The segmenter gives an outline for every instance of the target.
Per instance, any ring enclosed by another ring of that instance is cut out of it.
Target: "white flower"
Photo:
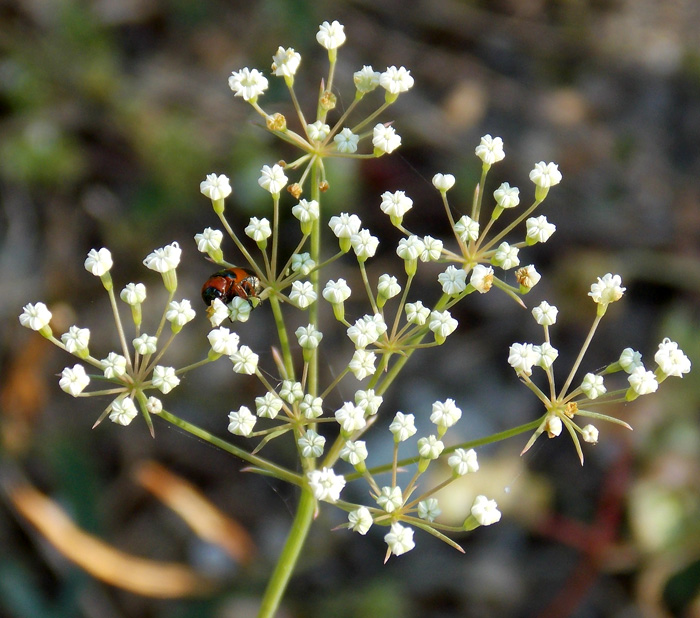
[[[280,46],[273,58],[273,63],[271,68],[275,76],[290,77],[294,76],[301,62],[301,55],[292,48],[288,48],[286,49]]]
[[[421,301],[417,301],[414,303],[407,303],[405,306],[406,318],[409,323],[421,326],[426,323],[430,314],[430,309],[424,306]]]
[[[311,282],[307,281],[304,282],[296,281],[292,283],[289,299],[299,308],[303,309],[309,306],[315,302],[317,297]]]
[[[595,303],[605,306],[612,302],[619,300],[627,288],[621,286],[621,276],[608,273],[601,278],[599,276],[597,282],[591,285],[591,291],[587,294],[591,296]]]
[[[351,238],[351,236],[359,232],[361,225],[361,219],[355,214],[342,213],[338,216],[332,216],[329,221],[329,226],[337,238]]]
[[[541,215],[542,216],[528,218],[526,221],[526,241],[528,245],[532,245],[538,242],[544,243],[551,237],[556,230],[556,226],[548,221],[545,215]]]
[[[65,346],[67,352],[74,354],[79,354],[83,352],[87,352],[90,338],[90,330],[86,328],[80,328],[74,325],[70,327],[68,332],[61,335],[61,340]]]
[[[381,488],[381,492],[376,499],[377,504],[388,513],[391,513],[400,508],[403,504],[403,496],[401,488],[397,486],[392,487],[386,486]]]
[[[399,257],[407,261],[413,261],[417,260],[425,249],[425,246],[421,238],[415,235],[412,235],[407,238],[403,238],[399,241],[396,252]]]
[[[309,200],[301,199],[298,204],[292,207],[292,214],[302,223],[310,223],[317,220],[319,217],[319,203],[315,200]]]
[[[350,529],[362,535],[366,534],[373,523],[373,520],[370,511],[365,506],[360,506],[355,510],[348,513],[348,520],[350,525]]]
[[[221,250],[221,245],[223,238],[223,232],[220,230],[207,227],[202,233],[196,234],[194,238],[199,252],[207,254]]]
[[[265,218],[258,219],[257,217],[251,217],[248,225],[244,231],[247,236],[256,242],[261,242],[270,237],[272,233],[269,220]]]
[[[352,403],[346,402],[334,414],[336,420],[341,427],[343,433],[350,434],[364,428],[366,424],[364,409],[360,407],[356,406]]]
[[[545,424],[545,429],[550,439],[558,436],[562,433],[563,425],[561,418],[555,414],[551,414],[546,417]]]
[[[476,451],[473,449],[466,450],[458,447],[448,459],[448,464],[452,469],[454,474],[458,476],[463,476],[469,473],[475,472],[479,470],[479,466]]]
[[[76,398],[90,383],[90,377],[87,375],[83,366],[77,364],[72,367],[73,368],[67,367],[63,369],[59,383],[60,388],[65,392]]]
[[[184,299],[180,302],[174,301],[170,302],[166,311],[166,318],[174,326],[178,326],[180,327],[194,319],[196,312],[192,309],[190,300]]]
[[[374,389],[369,389],[367,390],[358,390],[355,394],[354,400],[356,405],[362,408],[365,412],[365,416],[370,416],[376,414],[383,401],[383,397],[379,395],[376,395]]]
[[[299,254],[293,254],[291,258],[291,270],[296,273],[302,276],[306,276],[315,268],[316,264],[308,252],[306,252]]]
[[[303,416],[308,419],[312,419],[319,418],[323,413],[323,399],[320,397],[316,397],[310,394],[306,394],[303,399],[299,404],[299,409]]]
[[[538,359],[536,364],[546,370],[550,368],[558,356],[558,350],[549,343],[545,342],[538,346],[533,346],[533,350],[537,355]]]
[[[445,310],[446,311],[432,311],[430,314],[429,328],[435,335],[436,340],[440,339],[444,340],[448,336],[458,327],[458,321],[452,317],[449,311]]]
[[[125,375],[127,360],[124,356],[111,351],[106,358],[101,360],[104,376],[108,379],[114,379]]]
[[[380,73],[373,70],[372,66],[365,65],[361,70],[354,73],[353,76],[353,81],[358,92],[365,94],[374,90],[379,86],[380,78]]]
[[[363,261],[370,257],[374,256],[378,247],[379,239],[371,234],[369,230],[365,229],[361,229],[358,233],[352,235],[350,241],[353,249],[358,259]]]
[[[582,428],[582,437],[584,441],[588,443],[595,444],[598,442],[599,432],[597,428],[593,424],[589,424]]]
[[[413,549],[415,546],[413,539],[414,530],[399,523],[393,523],[390,528],[390,532],[385,535],[384,539],[388,546],[391,553],[397,556],[401,555]]]
[[[691,369],[691,363],[689,359],[678,346],[678,343],[672,341],[666,337],[659,345],[656,353],[654,359],[662,373],[667,376],[674,376],[681,377]]]
[[[247,67],[239,71],[233,71],[228,80],[229,86],[236,96],[240,96],[246,101],[254,101],[258,96],[262,95],[268,86],[268,81],[261,72],[256,69],[249,70]]]
[[[318,347],[324,335],[312,325],[314,324],[309,324],[305,327],[299,327],[295,332],[300,348],[312,350]]]
[[[213,328],[214,327],[218,327],[223,321],[229,317],[229,309],[218,297],[210,303],[210,308],[207,312],[208,317]]]
[[[511,187],[508,182],[503,182],[494,192],[494,198],[498,206],[505,209],[513,208],[519,205],[520,201],[519,196],[519,189],[516,187]]]
[[[628,377],[628,381],[633,391],[638,395],[643,395],[655,392],[658,388],[658,382],[655,375],[652,371],[646,371],[644,367],[637,367]]]
[[[455,182],[455,177],[451,174],[446,174],[438,173],[433,176],[432,181],[433,186],[442,193],[444,193],[449,190],[454,186]]]
[[[153,371],[152,382],[153,386],[158,389],[164,394],[168,394],[172,389],[179,385],[180,379],[175,374],[175,369],[172,367],[167,367],[159,365],[156,365]]]
[[[365,442],[360,440],[354,441],[347,440],[340,452],[340,458],[354,466],[357,466],[366,460],[368,456],[368,452]]]
[[[240,338],[238,334],[232,332],[227,328],[222,327],[211,330],[207,336],[209,342],[212,349],[216,354],[220,354],[230,356],[237,351]]]
[[[441,514],[441,510],[438,505],[438,500],[435,498],[429,498],[420,502],[419,501],[417,513],[420,518],[432,522]]]
[[[516,246],[512,246],[508,243],[504,241],[496,249],[492,259],[492,263],[505,270],[507,270],[519,265],[520,261],[518,255],[519,250]]]
[[[465,244],[470,240],[474,241],[478,240],[480,227],[478,222],[465,215],[464,214],[455,224],[454,231]]]
[[[230,411],[228,416],[229,420],[228,431],[234,434],[246,437],[250,435],[252,432],[257,420],[256,416],[245,406],[241,406],[238,411]]]
[[[637,368],[643,366],[641,353],[630,348],[625,348],[621,354],[618,362],[622,368],[626,373],[630,374]]]
[[[517,374],[531,375],[533,366],[538,360],[538,355],[534,348],[533,344],[527,343],[515,343],[510,346],[509,351],[508,362],[515,370]]]
[[[449,398],[443,402],[437,401],[432,404],[432,412],[430,417],[430,421],[439,427],[446,429],[454,425],[461,417],[462,413],[461,409],[457,407],[453,399]]]
[[[308,458],[315,458],[320,457],[323,453],[326,439],[313,430],[311,429],[307,429],[303,436],[298,439],[297,443],[302,456]]]
[[[255,398],[256,412],[259,417],[264,418],[274,419],[278,414],[284,405],[282,400],[275,394],[268,391],[264,396]]]
[[[377,288],[378,295],[386,299],[393,298],[401,292],[401,288],[396,277],[388,274],[382,274],[379,278]]]
[[[409,71],[402,66],[398,70],[396,66],[392,66],[387,68],[385,72],[381,73],[379,80],[380,85],[389,93],[397,95],[400,93],[408,91],[414,84],[414,80]]]
[[[176,241],[169,245],[157,249],[146,257],[143,262],[146,267],[160,273],[165,273],[176,268],[179,264],[182,251]]]
[[[401,218],[413,207],[413,200],[406,195],[404,191],[397,191],[393,193],[386,191],[381,195],[382,201],[380,205],[381,210],[386,214],[392,217]]]
[[[400,442],[405,441],[416,433],[416,429],[414,420],[415,418],[413,414],[405,414],[401,412],[397,412],[389,428],[394,436],[394,442]]]
[[[533,265],[528,265],[517,270],[515,274],[516,279],[521,287],[521,290],[529,290],[535,286],[540,281],[541,277]]]
[[[360,349],[355,351],[349,365],[350,370],[359,381],[374,373],[375,371],[376,354],[362,349]]]
[[[117,399],[112,402],[109,418],[112,422],[125,426],[129,425],[133,419],[137,416],[137,409],[132,399],[128,397],[123,397]]]
[[[532,309],[532,314],[538,324],[545,326],[555,325],[558,312],[558,307],[551,305],[546,301],[544,301]]]
[[[347,329],[348,337],[354,342],[357,349],[362,349],[376,342],[379,338],[386,330],[386,326],[380,314],[372,316],[366,315],[356,321],[355,324]]]
[[[330,132],[330,126],[326,124],[319,120],[318,120],[313,123],[306,125],[306,132],[308,137],[310,141],[319,142],[323,142],[328,136]]]
[[[242,344],[234,354],[230,355],[230,359],[233,364],[233,369],[235,373],[250,375],[254,374],[257,368],[258,360],[258,355],[253,352],[250,347]]]
[[[132,345],[137,353],[143,356],[149,355],[155,353],[157,346],[157,338],[145,333],[132,340]]]
[[[484,165],[490,166],[491,165],[502,160],[505,156],[503,148],[503,140],[499,137],[493,138],[488,134],[481,138],[480,144],[475,148],[475,154],[483,161]]]
[[[352,132],[349,128],[344,128],[339,133],[334,136],[333,140],[336,145],[337,151],[344,154],[356,153],[360,137]]]
[[[418,452],[421,458],[425,459],[434,460],[438,458],[444,449],[444,444],[436,435],[432,435],[419,439],[417,444]]]
[[[379,123],[374,128],[372,141],[375,151],[375,155],[380,155],[385,153],[389,154],[399,147],[401,144],[401,137],[398,135],[393,127]]]
[[[141,283],[128,283],[122,290],[120,293],[120,298],[127,304],[133,307],[144,302],[147,294],[145,285]]]
[[[84,264],[86,270],[96,276],[100,277],[108,272],[112,268],[113,262],[110,251],[104,247],[98,250],[94,249],[90,250]]]
[[[602,376],[591,373],[587,373],[584,377],[581,385],[581,389],[589,399],[593,400],[606,393],[606,389],[604,385],[604,381]]]
[[[319,26],[319,30],[316,35],[316,39],[320,45],[328,50],[332,50],[336,49],[344,43],[346,39],[346,36],[344,32],[344,26],[335,20],[331,23],[325,21]]]
[[[351,293],[351,290],[344,279],[341,278],[337,281],[329,280],[323,290],[322,294],[324,299],[333,304],[341,303],[348,299]]]
[[[223,199],[230,195],[232,190],[228,176],[213,173],[207,175],[205,180],[200,183],[200,192],[207,197],[214,201]]]
[[[241,322],[245,322],[249,319],[252,308],[248,301],[236,295],[228,306],[228,318],[233,322],[237,321]]]
[[[494,272],[492,267],[488,267],[478,263],[473,269],[470,278],[470,283],[478,292],[483,294],[488,292],[492,288]]]
[[[471,514],[477,521],[480,525],[487,526],[498,522],[501,518],[501,514],[497,507],[497,503],[493,500],[489,500],[485,495],[479,495],[476,498],[471,508]]]
[[[324,500],[333,503],[339,499],[340,494],[346,483],[345,478],[341,475],[336,475],[332,469],[324,467],[322,470],[313,470],[307,474],[308,484],[316,500]]]
[[[422,262],[436,261],[440,259],[443,247],[443,241],[427,235],[423,237],[422,241],[424,245],[424,249],[419,256]]]
[[[559,184],[562,178],[562,174],[558,171],[558,165],[554,163],[546,163],[543,160],[535,165],[534,169],[530,172],[529,177],[530,179],[537,187],[546,188]]]
[[[444,293],[450,296],[457,296],[465,290],[466,286],[466,278],[467,274],[463,268],[457,268],[451,264],[446,270],[438,275],[438,280],[442,287]]]
[[[304,393],[301,383],[293,380],[283,380],[279,392],[279,396],[288,403],[292,404],[303,399]]]
[[[282,168],[279,164],[275,164],[271,167],[265,164],[261,170],[261,175],[257,183],[264,189],[268,191],[272,194],[279,194],[282,189],[286,186],[288,179],[284,173]]]
[[[146,403],[146,410],[151,414],[160,414],[163,408],[162,403],[159,399],[154,396],[150,396]]]

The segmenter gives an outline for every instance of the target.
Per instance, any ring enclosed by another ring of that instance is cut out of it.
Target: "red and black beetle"
[[[227,305],[237,296],[247,301],[254,309],[255,305],[251,299],[256,298],[260,290],[260,280],[254,273],[244,268],[236,267],[218,271],[210,276],[202,287],[202,297],[206,305],[210,305],[217,298]]]

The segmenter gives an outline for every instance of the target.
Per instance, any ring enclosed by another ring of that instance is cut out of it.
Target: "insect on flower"
[[[257,299],[261,287],[259,278],[252,272],[243,268],[235,267],[218,271],[210,276],[205,282],[202,288],[202,297],[206,305],[210,305],[215,299],[219,299],[225,304],[229,304],[237,296],[245,300],[254,308],[258,304],[251,299]]]

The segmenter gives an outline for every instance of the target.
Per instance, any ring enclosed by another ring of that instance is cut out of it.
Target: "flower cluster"
[[[575,421],[576,416],[612,422],[631,429],[629,424],[617,418],[593,410],[597,407],[625,402],[656,391],[660,382],[671,376],[681,377],[690,371],[691,364],[687,356],[678,348],[678,344],[667,338],[662,341],[654,359],[657,365],[655,372],[644,368],[641,354],[629,348],[624,349],[618,360],[595,372],[586,373],[579,387],[569,390],[595,332],[609,304],[618,300],[623,296],[625,289],[620,276],[608,273],[592,284],[589,295],[597,305],[597,313],[588,335],[562,388],[557,392],[554,380],[553,365],[558,356],[558,351],[550,343],[549,327],[556,323],[558,309],[545,301],[533,309],[532,314],[536,322],[544,328],[544,341],[540,345],[529,343],[515,343],[510,346],[508,362],[526,386],[531,389],[544,405],[545,411],[535,431],[522,452],[526,452],[544,431],[550,439],[559,436],[565,426],[572,439],[582,465],[584,458],[579,436],[586,442],[596,444],[599,437],[599,430],[592,423],[581,427]],[[618,372],[627,372],[627,387],[608,391],[603,377]],[[542,369],[547,376],[549,396],[531,380],[534,367]]]
[[[488,172],[506,156],[502,138],[485,135],[475,149],[482,171],[473,202],[467,206],[451,204],[447,195],[457,182],[451,173],[437,173],[432,180],[450,229],[446,238],[437,238],[412,230],[413,200],[405,191],[384,192],[376,202],[402,236],[393,249],[397,268],[370,281],[367,266],[382,241],[351,211],[323,217],[323,194],[331,187],[326,175],[326,161],[337,158],[375,158],[395,151],[402,141],[391,122],[379,122],[379,116],[414,84],[409,70],[391,65],[380,73],[367,64],[353,74],[354,97],[334,123],[329,119],[336,107],[335,71],[338,51],[347,38],[338,21],[322,23],[315,38],[328,55],[329,66],[311,123],[301,108],[294,89],[302,57],[292,48],[279,47],[272,57],[271,78],[282,78],[291,96],[297,128],[292,131],[285,116],[264,109],[260,102],[270,83],[261,70],[245,68],[233,72],[227,81],[235,96],[244,100],[264,119],[266,130],[301,152],[295,161],[262,165],[258,185],[272,200],[271,215],[253,218],[239,231],[226,218],[226,200],[233,194],[228,176],[212,173],[199,186],[211,203],[223,229],[207,228],[193,238],[199,251],[222,268],[208,280],[202,293],[211,327],[207,357],[179,369],[161,364],[168,347],[195,314],[189,299],[174,300],[181,252],[178,242],[151,252],[143,264],[161,274],[168,298],[154,331],[142,332],[142,308],[147,292],[143,283],[127,283],[119,297],[130,309],[135,332],[128,343],[111,279],[112,258],[108,249],[90,250],[84,267],[100,279],[109,296],[120,346],[100,360],[91,353],[89,329],[74,325],[57,339],[52,332],[50,310],[41,302],[26,305],[19,321],[82,361],[62,371],[60,387],[72,396],[109,395],[112,399],[101,417],[127,426],[140,410],[153,434],[151,415],[156,414],[201,438],[209,435],[167,411],[152,391],[165,395],[178,386],[182,374],[226,356],[233,372],[259,383],[259,395],[228,413],[228,430],[237,442],[256,441],[250,450],[229,442],[225,448],[250,463],[255,469],[300,486],[309,524],[317,501],[330,502],[348,513],[347,527],[363,535],[374,525],[386,526],[387,559],[414,549],[414,529],[421,529],[460,549],[447,535],[497,523],[502,516],[494,499],[478,494],[459,528],[442,525],[437,493],[456,479],[480,470],[474,443],[447,444],[446,434],[463,416],[453,398],[433,402],[430,416],[432,431],[418,437],[414,412],[395,411],[389,427],[394,445],[392,461],[376,468],[368,467],[368,442],[362,438],[383,413],[383,396],[407,361],[422,348],[442,345],[460,326],[450,309],[473,293],[485,294],[496,288],[518,303],[541,279],[534,265],[524,260],[530,246],[548,241],[557,227],[536,211],[562,176],[556,163],[538,162],[530,172],[532,202],[522,207],[520,189],[505,182],[487,193]],[[620,276],[607,274],[592,285],[589,295],[598,308],[590,332],[563,385],[557,391],[552,370],[559,353],[550,341],[550,328],[556,324],[558,308],[543,301],[531,313],[544,331],[543,343],[513,343],[507,358],[520,380],[544,403],[544,416],[509,433],[535,430],[523,452],[543,433],[555,438],[565,426],[583,463],[581,441],[595,443],[600,435],[595,425],[578,426],[578,417],[629,424],[595,410],[598,405],[628,401],[652,392],[669,376],[683,377],[691,363],[675,342],[664,338],[654,358],[656,369],[647,371],[637,351],[628,349],[602,370],[586,373],[579,386],[571,388],[591,340],[609,305],[625,293]],[[244,323],[263,300],[271,309],[260,318],[273,320],[279,341],[272,354],[276,367],[259,369],[259,355],[222,323]],[[331,339],[322,333],[320,312],[331,312],[346,344],[337,354],[342,366],[326,384],[319,369],[319,348]],[[287,469],[262,456],[273,441],[290,438],[300,461],[295,469]],[[326,265],[341,259],[355,263],[360,274],[353,292],[345,279],[322,277]],[[418,491],[418,479],[436,459],[445,461],[450,471],[442,482]],[[361,479],[369,486],[367,505],[340,499],[347,482]],[[435,262],[446,266],[428,285],[415,285],[417,272]],[[289,207],[296,223],[282,230],[281,204],[285,188],[295,203]],[[613,373],[627,373],[627,386],[614,390],[605,381]],[[360,121],[348,119],[376,96],[375,91],[383,95]],[[226,262],[222,244],[226,234],[237,250],[234,260]],[[346,319],[345,304],[351,296],[365,309]],[[545,373],[549,388],[540,388],[532,378],[537,367]],[[105,390],[86,392],[93,379],[110,384]],[[399,445],[415,449],[413,457],[399,460]],[[384,471],[392,474],[387,483],[376,480]],[[408,480],[400,476],[407,469],[415,470]],[[88,375],[85,364],[99,373]],[[289,180],[299,170],[298,182]]]
[[[174,300],[177,283],[176,270],[180,262],[181,250],[176,241],[149,254],[143,262],[146,267],[161,274],[169,296],[154,334],[142,332],[142,306],[146,299],[147,291],[144,283],[127,283],[120,293],[120,298],[130,309],[134,330],[130,344],[127,340],[113,288],[111,273],[113,263],[110,251],[105,248],[91,250],[85,261],[85,270],[100,278],[108,294],[113,313],[120,347],[118,351],[111,351],[103,358],[94,357],[90,347],[91,330],[74,325],[58,338],[54,336],[50,323],[53,315],[43,302],[26,304],[19,318],[21,325],[36,331],[62,349],[78,358],[82,362],[67,367],[62,371],[59,383],[62,390],[74,397],[109,395],[113,398],[95,424],[99,424],[105,417],[120,425],[128,426],[140,410],[153,434],[151,415],[163,413],[163,406],[159,396],[167,394],[180,384],[180,376],[201,363],[179,369],[161,364],[164,354],[184,325],[193,320],[197,314],[188,299]],[[227,332],[214,337],[222,350],[203,362],[213,360],[222,353],[233,354],[237,346],[238,336],[224,328],[219,330]],[[109,388],[85,392],[93,380],[109,383]],[[89,375],[84,365],[88,365],[100,373]],[[220,343],[227,336],[228,346]],[[164,328],[169,324],[169,336]]]

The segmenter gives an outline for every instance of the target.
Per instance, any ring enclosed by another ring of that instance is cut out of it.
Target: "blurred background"
[[[667,335],[700,365],[700,6],[693,0],[328,1],[190,2],[183,0],[3,0],[0,4],[0,397],[2,448],[0,519],[0,615],[11,617],[251,617],[290,525],[297,495],[285,485],[241,471],[242,462],[157,420],[155,441],[138,419],[127,430],[108,423],[89,430],[109,400],[73,399],[59,391],[57,373],[75,361],[18,324],[17,317],[27,302],[45,301],[53,311],[55,333],[75,323],[92,331],[91,348],[98,357],[115,348],[116,337],[104,289],[82,266],[88,250],[106,245],[113,253],[115,287],[143,280],[150,290],[145,313],[155,320],[163,297],[159,277],[140,264],[151,250],[177,240],[183,248],[178,295],[193,299],[199,315],[179,336],[166,359],[175,366],[206,355],[207,322],[197,297],[212,267],[195,249],[193,234],[218,223],[198,184],[210,172],[227,173],[235,190],[226,207],[230,222],[242,229],[250,216],[269,213],[269,201],[256,182],[261,167],[290,155],[256,125],[257,117],[227,86],[229,72],[248,66],[266,71],[279,44],[303,54],[296,91],[310,110],[327,57],[314,38],[319,23],[336,19],[346,26],[336,80],[339,110],[353,99],[352,72],[363,66],[406,65],[417,83],[381,120],[393,119],[404,144],[395,155],[363,164],[330,166],[327,214],[354,211],[382,242],[369,276],[403,271],[393,252],[398,236],[378,207],[382,191],[405,190],[415,203],[404,224],[420,233],[447,236],[443,210],[429,179],[438,171],[458,176],[451,198],[456,216],[468,212],[481,167],[473,151],[484,133],[503,137],[507,157],[490,172],[487,197],[503,180],[520,187],[523,204],[533,196],[528,173],[539,160],[558,162],[564,181],[551,192],[542,211],[558,228],[549,243],[521,252],[523,263],[534,262],[544,279],[525,300],[530,308],[545,298],[561,310],[552,337],[563,367],[571,366],[595,313],[586,293],[597,275],[620,273],[628,293],[607,314],[581,370],[592,371],[617,358],[625,346],[640,350],[650,367],[659,341]],[[383,529],[362,537],[332,528],[344,522],[341,511],[323,507],[280,615],[293,617],[700,616],[699,379],[693,374],[667,381],[656,395],[606,411],[634,425],[634,432],[599,423],[600,444],[585,446],[586,466],[581,467],[568,436],[540,441],[520,459],[527,435],[479,451],[481,470],[470,483],[439,495],[445,521],[461,522],[476,492],[495,498],[505,514],[500,524],[459,537],[465,556],[418,531],[415,550],[384,565]],[[432,401],[453,397],[465,413],[451,443],[476,438],[530,421],[542,411],[506,363],[509,344],[542,338],[530,314],[494,290],[457,310],[461,328],[446,344],[412,360],[381,408],[386,420],[398,410],[414,413],[425,432]],[[174,412],[226,439],[227,411],[255,403],[257,384],[233,375],[226,361],[191,373],[166,400]],[[239,330],[242,342],[255,348],[265,369],[273,371],[270,306],[261,306]],[[330,337],[323,364],[332,376],[352,353],[343,340]],[[261,103],[269,111],[290,112],[282,81],[273,80]],[[338,261],[326,278],[344,276],[355,290],[356,268],[349,259]],[[423,302],[437,298],[436,268],[423,268]],[[392,447],[386,431],[370,444],[371,456],[382,462]],[[293,454],[274,444],[267,448],[282,464],[293,465]],[[367,501],[365,489],[347,488],[347,498]],[[227,260],[238,261],[232,242],[224,248]],[[348,317],[361,316],[365,307],[349,305]]]

